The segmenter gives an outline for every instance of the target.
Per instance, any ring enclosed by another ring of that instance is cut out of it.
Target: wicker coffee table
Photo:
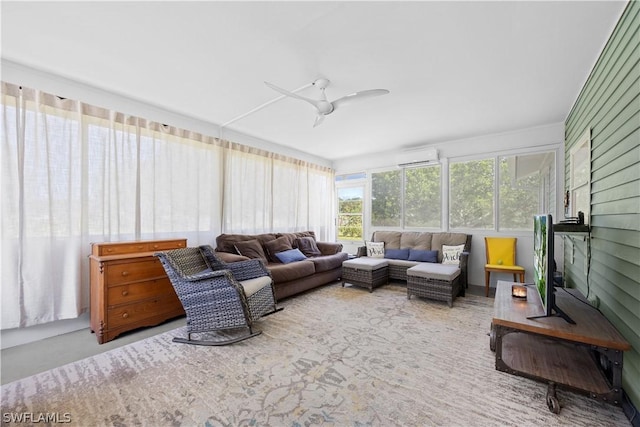
[[[342,262],[342,286],[344,287],[345,283],[349,283],[353,285],[368,288],[371,293],[375,287],[388,283],[388,261],[382,258],[377,258],[361,257]]]
[[[458,266],[454,265],[449,265],[426,263],[422,263],[407,270],[407,296],[410,300],[411,295],[435,300],[446,301],[451,308],[453,301],[460,291],[460,270]]]

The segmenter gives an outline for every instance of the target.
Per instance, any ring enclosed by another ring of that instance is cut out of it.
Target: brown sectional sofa
[[[338,243],[324,242],[317,242],[312,231],[293,233],[268,233],[256,235],[236,234],[221,234],[216,239],[216,253],[224,262],[233,262],[253,258],[260,258],[265,264],[273,277],[276,299],[282,299],[337,280],[342,276],[342,262],[348,258],[348,253],[341,252],[343,245]],[[276,255],[294,248],[300,250],[306,254],[306,259],[283,264]]]
[[[464,296],[465,290],[468,285],[468,258],[471,246],[471,241],[472,235],[468,235],[463,233],[435,232],[385,231],[377,231],[372,234],[371,242],[384,242],[384,249],[401,249],[438,250],[437,261],[441,264],[443,257],[442,246],[445,245],[451,246],[464,245],[464,251],[460,257],[460,295]],[[398,259],[387,259],[389,266],[389,278],[406,281],[407,279],[407,269],[419,264],[421,262]],[[366,247],[359,247],[357,256],[367,256]]]

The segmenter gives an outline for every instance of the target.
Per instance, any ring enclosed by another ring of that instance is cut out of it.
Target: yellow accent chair
[[[518,275],[521,282],[524,283],[525,272],[524,268],[516,264],[516,250],[517,238],[511,237],[485,237],[486,254],[485,277],[485,295],[489,297],[490,276],[491,272],[508,273],[512,274],[515,282]]]

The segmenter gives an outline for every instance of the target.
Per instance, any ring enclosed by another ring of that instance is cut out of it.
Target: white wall
[[[556,151],[556,207],[562,207],[564,160],[564,124],[560,122],[553,124],[504,133],[430,144],[427,146],[438,149],[441,164],[453,161],[477,159],[503,155],[524,154],[543,151]],[[484,240],[485,236],[512,236],[518,238],[517,251],[517,262],[526,269],[525,281],[533,282],[533,232],[499,232],[491,230],[454,230],[472,234],[472,243],[469,267],[469,284],[484,286],[484,265],[486,260]],[[337,174],[344,174],[384,169],[397,166],[395,160],[398,151],[387,151],[363,156],[341,159],[333,163]],[[500,274],[492,274],[490,286],[495,287],[496,280],[512,280],[512,276]],[[344,251],[355,254],[358,246],[362,246],[363,242],[344,245]],[[557,254],[563,253],[563,239],[556,235],[555,250]],[[370,238],[373,229],[365,223],[365,238]],[[562,270],[562,256],[556,258],[558,270]],[[555,212],[555,219],[563,212]],[[444,217],[449,216],[446,211]]]

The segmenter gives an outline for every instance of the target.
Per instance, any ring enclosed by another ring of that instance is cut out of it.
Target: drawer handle
[[[129,316],[130,315],[126,312],[125,311],[122,315],[123,318],[128,318]]]
[[[107,252],[111,252],[114,250],[111,248],[107,248],[106,250]]]
[[[122,296],[127,296],[129,294],[128,291],[124,290],[126,291],[122,291]]]
[[[130,274],[128,273],[130,272],[124,271],[120,274],[123,276],[126,276]]]
[[[153,248],[156,249],[158,248],[158,245],[154,245]]]

